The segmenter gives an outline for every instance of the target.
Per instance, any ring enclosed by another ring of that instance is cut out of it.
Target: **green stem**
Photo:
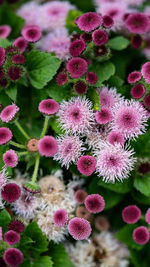
[[[20,131],[25,137],[28,141],[30,138],[29,136],[24,130],[18,121],[16,119],[15,124]]]
[[[20,152],[19,151],[18,156],[27,155],[28,153],[28,151],[23,151],[25,152]]]
[[[40,157],[39,152],[36,156],[35,165],[33,174],[32,179],[32,183],[35,184],[37,177],[39,165],[40,159]]]
[[[13,141],[10,141],[9,143],[10,145],[23,149],[21,148],[25,148],[25,146],[21,144],[17,143]]]
[[[45,135],[45,134],[47,130],[48,126],[49,118],[49,116],[46,116],[45,119],[43,129],[41,135],[40,139],[41,138]]]

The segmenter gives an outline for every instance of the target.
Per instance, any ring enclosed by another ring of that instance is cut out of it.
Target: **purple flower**
[[[125,142],[123,134],[118,131],[114,131],[110,132],[110,133],[107,138],[107,140],[110,144],[115,145],[115,143],[121,143],[119,144],[124,145],[124,141]]]
[[[72,219],[69,222],[68,226],[68,230],[71,236],[76,240],[81,240],[88,239],[88,238],[90,235],[92,230],[89,222],[86,220],[82,218],[78,218],[76,217]]]
[[[25,57],[19,54],[15,54],[17,55],[13,55],[12,58],[12,63],[17,64],[24,64],[26,60]]]
[[[6,106],[2,111],[0,114],[0,118],[3,122],[7,123],[13,120],[19,110],[19,109],[15,104],[11,104],[13,105]]]
[[[144,245],[147,243],[148,243],[150,237],[148,229],[144,226],[139,226],[141,227],[137,227],[133,232],[133,239],[137,244]]]
[[[93,41],[96,45],[101,46],[105,44],[108,40],[108,35],[104,30],[98,29],[100,30],[96,30],[92,33],[92,37]]]
[[[78,204],[83,204],[85,200],[85,199],[87,196],[88,195],[87,192],[81,189],[80,189],[76,191],[75,194],[75,199]]]
[[[9,167],[13,168],[17,166],[18,162],[18,156],[16,152],[13,150],[11,149],[7,151],[3,154],[3,160],[6,166]]]
[[[0,38],[7,38],[9,35],[11,31],[11,27],[8,25],[1,25],[0,28]]]
[[[106,15],[104,16],[103,17],[103,26],[106,28],[110,28],[114,25],[114,21],[111,16],[107,15]]]
[[[146,90],[143,84],[141,83],[137,84],[136,85],[132,87],[131,92],[131,96],[135,99],[139,99],[143,97],[146,91]]]
[[[68,214],[66,210],[62,209],[59,210],[58,210],[54,213],[53,220],[54,224],[59,227],[61,227],[65,226],[65,225],[67,222],[68,218]]]
[[[87,87],[86,83],[80,80],[76,82],[74,86],[75,91],[79,94],[81,94],[81,95],[85,93],[87,89]]]
[[[137,222],[140,219],[141,215],[141,210],[135,205],[130,205],[126,207],[125,207],[122,212],[122,215],[123,221],[129,224],[133,224]]]
[[[113,119],[112,113],[110,109],[106,107],[102,107],[101,110],[102,111],[96,111],[95,118],[97,123],[101,124],[105,124],[109,122]]]
[[[12,245],[11,246],[16,244],[20,242],[20,235],[16,232],[12,230],[10,230],[4,234],[4,240],[8,245]]]
[[[14,202],[19,199],[20,195],[21,195],[21,191],[19,186],[17,184],[13,183],[8,183],[10,184],[6,184],[3,189],[1,193],[2,198],[6,201],[10,203]]]
[[[24,231],[25,227],[22,222],[21,222],[17,220],[15,221],[11,221],[11,223],[9,225],[9,230],[12,230],[18,233],[22,233]]]
[[[40,103],[38,108],[40,112],[46,115],[52,115],[58,112],[59,110],[59,106],[58,102],[54,101],[56,100],[50,99],[45,99],[47,100],[42,100]]]
[[[94,157],[92,156],[87,155],[85,156],[81,156],[78,160],[77,165],[77,169],[78,167],[79,172],[86,176],[89,176],[95,171],[96,167],[96,161]]]
[[[22,53],[26,50],[27,46],[27,42],[23,37],[19,37],[13,42],[15,43],[13,43],[15,47],[17,47],[20,51]]]
[[[85,206],[87,210],[91,213],[98,213],[104,210],[105,204],[104,198],[101,195],[97,194],[90,194],[92,195],[88,195],[85,200]]]
[[[5,49],[1,47],[0,48],[0,66],[2,66],[4,64],[5,60]]]
[[[36,25],[26,25],[28,26],[24,26],[21,32],[25,40],[29,42],[36,42],[40,40],[42,35],[40,27]]]
[[[58,146],[57,142],[55,138],[51,136],[44,136],[43,138],[39,140],[38,145],[39,153],[44,156],[47,157],[52,157],[56,154],[58,150]]]
[[[132,47],[137,49],[141,47],[142,45],[143,40],[141,36],[139,35],[134,35],[136,36],[132,36],[131,41],[131,43]]]
[[[80,55],[85,49],[85,42],[82,40],[76,40],[72,42],[69,49],[70,54],[74,57],[80,56]]]
[[[102,16],[95,12],[87,12],[89,13],[85,13],[78,18],[75,23],[77,24],[80,29],[81,30],[86,32],[90,32],[95,29],[102,25],[103,20],[102,17]]]
[[[98,80],[98,78],[95,72],[88,72],[86,76],[86,81],[91,85],[96,84]]]
[[[6,143],[10,141],[13,135],[12,134],[12,133],[9,128],[5,127],[0,127],[0,145],[6,144]]]
[[[67,71],[71,74],[69,75],[73,78],[79,78],[85,74],[87,70],[88,66],[87,61],[82,58],[78,57],[77,57],[70,59],[67,63]]]
[[[138,12],[130,14],[129,15],[125,21],[126,26],[129,31],[133,33],[139,34],[143,34],[147,32],[149,30],[150,26],[150,22],[148,16],[142,13]]]
[[[20,68],[16,66],[12,66],[8,69],[8,73],[7,73],[9,78],[14,81],[18,80],[21,76],[22,71],[21,68]]]
[[[23,261],[23,257],[24,258],[22,253],[19,249],[15,248],[7,248],[9,249],[5,250],[4,255],[3,257],[6,264],[12,267],[16,267],[20,265]]]
[[[141,73],[142,72],[135,71],[131,73],[128,75],[128,83],[132,84],[135,83],[140,80],[142,76]]]
[[[150,84],[150,62],[146,62],[142,67],[141,71],[142,75],[146,82],[146,83]]]
[[[144,99],[144,104],[146,108],[150,109],[150,94],[147,94]]]
[[[83,41],[88,43],[92,41],[92,35],[89,33],[84,33],[80,35],[80,37]]]
[[[68,80],[68,78],[67,74],[63,73],[59,73],[57,77],[57,84],[61,86],[62,85],[66,84]]]

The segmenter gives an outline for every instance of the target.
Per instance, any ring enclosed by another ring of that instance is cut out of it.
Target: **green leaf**
[[[14,84],[12,85],[8,88],[5,90],[6,94],[14,101],[16,101],[17,93],[17,86]]]
[[[103,187],[111,190],[118,193],[124,194],[129,192],[130,190],[131,192],[132,186],[132,182],[131,178],[127,179],[124,179],[123,182],[119,181],[121,182],[116,181],[114,184],[110,183],[106,183],[103,181],[102,180],[102,179],[99,180],[98,185],[99,185]]]
[[[122,36],[119,36],[115,37],[109,40],[107,44],[108,44],[109,47],[115,50],[118,50],[119,51],[124,49],[127,48],[127,47],[130,43],[130,41],[124,37]]]
[[[53,263],[50,257],[48,256],[42,256],[40,257],[33,260],[35,261],[30,262],[32,261],[27,260],[23,262],[24,263],[18,266],[22,267],[52,267],[53,265]]]
[[[93,109],[99,111],[100,111],[101,107],[100,100],[99,99],[99,95],[96,89],[94,88],[89,88],[87,95],[89,99],[93,102]]]
[[[54,264],[53,267],[63,267],[61,266],[68,267],[74,267],[73,263],[71,262],[67,253],[65,249],[62,244],[58,244],[50,243],[49,252],[50,255]]]
[[[28,76],[30,81],[33,86],[34,87],[38,89],[42,89],[53,77],[56,73],[59,67],[60,67],[61,61],[56,57],[50,54],[50,53],[33,50],[27,55],[27,66]]]
[[[7,39],[3,38],[0,38],[0,47],[6,48],[11,45],[11,41],[10,43]]]
[[[71,90],[69,85],[65,86],[63,86],[63,87],[56,84],[56,80],[54,79],[46,86],[45,91],[46,89],[47,93],[49,96],[50,97],[59,102],[62,102],[60,101],[65,100],[69,98],[69,96],[70,90]]]
[[[82,12],[78,10],[70,10],[68,13],[66,20],[66,27],[68,30],[70,34],[75,31],[76,32],[80,32],[79,28],[77,26],[74,22],[75,19],[81,15],[82,15]]]
[[[125,81],[118,76],[113,76],[109,79],[108,83],[110,87],[117,87],[118,88],[122,86],[124,82]]]
[[[5,232],[6,231],[11,220],[11,218],[8,212],[4,209],[4,211],[3,209],[0,213],[0,225],[2,228],[3,232]]]
[[[11,105],[11,101],[12,102],[8,96],[8,94],[7,96],[4,90],[3,90],[1,91],[0,92],[0,104],[4,105],[5,106],[9,105],[10,103]]]
[[[134,192],[133,190],[131,194],[133,198],[133,199],[139,203],[143,204],[144,205],[150,205],[150,197],[147,197],[142,194],[138,191],[134,190]]]
[[[134,181],[134,187],[141,193],[148,197],[150,197],[150,173],[146,174],[148,175],[141,177],[143,176],[139,177],[141,176],[135,176]]]

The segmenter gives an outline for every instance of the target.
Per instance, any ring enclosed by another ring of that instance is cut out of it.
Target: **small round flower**
[[[126,26],[129,31],[133,33],[139,34],[143,34],[145,33],[149,30],[150,24],[148,16],[142,13],[138,12],[130,14],[129,14],[126,20],[125,21]]]
[[[0,114],[0,118],[3,122],[7,123],[13,120],[19,110],[19,109],[15,104],[11,104],[13,105],[6,106],[2,111]]]
[[[105,206],[105,202],[103,197],[101,195],[97,194],[90,194],[92,195],[88,195],[85,200],[85,206],[87,210],[91,213],[98,213],[104,210]]]
[[[62,85],[66,84],[68,80],[68,78],[67,74],[63,73],[59,73],[57,77],[57,84],[61,86]]]
[[[113,145],[116,143],[121,143],[119,144],[124,145],[124,141],[125,142],[123,134],[118,131],[114,131],[110,132],[110,133],[107,138],[108,142]]]
[[[5,88],[7,87],[8,83],[7,79],[3,78],[1,79],[0,80],[0,87]]]
[[[93,42],[97,45],[100,46],[104,45],[108,40],[108,35],[104,30],[98,29],[100,30],[95,30],[92,35]]]
[[[0,28],[0,38],[7,38],[9,35],[11,31],[11,27],[8,25],[1,25]]]
[[[43,138],[39,140],[38,145],[39,153],[44,156],[48,157],[52,157],[56,154],[58,150],[58,146],[57,142],[55,138],[51,136],[44,136]]]
[[[132,84],[135,83],[140,80],[142,76],[141,73],[142,72],[135,71],[131,73],[128,75],[128,83]]]
[[[149,208],[146,213],[145,215],[145,219],[148,224],[150,225],[150,208]]]
[[[25,227],[22,222],[21,222],[17,220],[18,221],[13,221],[10,223],[8,228],[10,229],[8,230],[12,230],[18,233],[22,233],[24,231]]]
[[[35,138],[33,138],[29,140],[27,144],[27,149],[31,152],[37,152],[38,150],[38,142],[39,140]]]
[[[8,73],[7,73],[9,78],[14,81],[18,80],[21,76],[22,71],[21,68],[20,68],[16,66],[13,66],[8,69]]]
[[[135,205],[130,205],[126,207],[125,207],[122,212],[122,215],[123,221],[129,224],[133,224],[137,222],[140,219],[141,215],[141,210]]]
[[[150,62],[146,62],[142,67],[141,72],[143,77],[148,84],[150,84]]]
[[[138,167],[138,172],[143,175],[147,174],[150,170],[150,163],[148,162],[142,162]]]
[[[5,201],[10,202],[8,203],[14,202],[19,199],[19,198],[21,194],[21,192],[20,188],[17,184],[13,183],[8,183],[10,184],[6,184],[3,189],[1,193],[2,197]]]
[[[10,141],[13,135],[12,134],[12,133],[9,128],[5,127],[0,127],[0,145],[6,144],[6,143]]]
[[[114,25],[114,21],[112,17],[108,15],[104,15],[106,16],[103,16],[103,26],[106,28],[110,28]]]
[[[17,166],[18,162],[18,156],[16,152],[13,150],[11,149],[7,151],[3,154],[3,160],[6,166],[9,167],[13,168]]]
[[[136,85],[132,87],[131,92],[131,96],[135,99],[139,99],[143,97],[146,91],[144,85],[140,83],[138,84],[136,84]]]
[[[87,88],[87,86],[85,82],[79,80],[79,81],[76,82],[74,87],[75,91],[79,94],[84,94],[86,92]]]
[[[103,20],[102,17],[102,16],[95,12],[87,12],[89,13],[85,13],[78,18],[75,22],[78,26],[80,29],[81,30],[86,32],[90,32],[95,29],[102,25]]]
[[[16,46],[11,45],[10,46],[6,48],[6,53],[9,55],[13,55],[17,53],[18,53],[18,48],[14,47]]]
[[[0,79],[2,79],[4,75],[4,70],[1,66],[0,68]]]
[[[61,210],[57,210],[54,214],[53,219],[54,224],[59,227],[61,227],[65,226],[65,225],[67,222],[68,218],[68,214],[66,210],[64,209],[59,209]]]
[[[70,54],[74,57],[78,57],[85,49],[85,42],[82,40],[76,40],[72,42],[69,49]]]
[[[136,35],[131,38],[131,43],[132,47],[137,49],[141,47],[142,45],[142,41],[143,41],[141,36],[140,35]]]
[[[77,57],[70,59],[67,63],[67,71],[71,74],[69,75],[73,78],[79,78],[85,74],[87,70],[88,66],[87,61],[82,58],[78,57]]]
[[[68,226],[68,230],[71,236],[76,240],[81,240],[88,239],[88,238],[90,235],[92,230],[89,222],[86,220],[82,218],[78,218],[76,217],[72,219],[69,222]]]
[[[111,121],[113,117],[112,114],[111,110],[108,108],[103,107],[102,106],[101,111],[96,111],[95,118],[97,123],[101,124],[105,124]]]
[[[83,204],[85,200],[85,199],[87,196],[88,195],[87,192],[81,189],[80,189],[76,191],[75,194],[75,199],[78,204]]]
[[[5,60],[5,49],[1,47],[0,48],[0,66],[2,66],[4,64]]]
[[[86,206],[78,206],[76,209],[76,213],[75,211],[76,217],[77,217],[85,219],[89,221],[93,220],[92,219],[92,216],[85,207]]]
[[[11,246],[16,244],[20,242],[20,235],[16,232],[12,230],[10,230],[4,234],[4,240],[8,245],[12,245]]]
[[[144,226],[139,226],[141,227],[137,227],[133,232],[133,239],[137,244],[144,245],[147,243],[148,243],[150,237],[148,229]]]
[[[150,109],[150,94],[147,94],[144,99],[144,104],[146,107],[146,108]]]
[[[83,35],[82,33],[80,37],[83,41],[88,43],[92,41],[92,35],[89,33],[83,33]]]
[[[19,37],[14,41],[13,45],[19,49],[22,54],[26,49],[27,47],[27,42],[23,37]]]
[[[50,99],[45,99],[47,100],[42,100],[40,103],[38,108],[40,112],[46,115],[52,115],[58,112],[59,110],[59,106],[58,102],[54,101],[56,100]]]
[[[78,159],[77,166],[79,172],[86,176],[89,176],[95,171],[96,167],[96,161],[94,157],[93,156],[85,155],[87,156],[82,156]]]
[[[106,55],[108,52],[108,50],[106,46],[104,45],[102,46],[95,46],[94,49],[94,53],[96,57],[100,57]]]
[[[42,35],[40,27],[36,25],[26,25],[28,26],[24,26],[21,33],[22,33],[23,36],[26,41],[31,42],[36,42],[40,40]]]
[[[107,217],[106,217],[102,215],[98,215],[100,216],[97,216],[94,222],[96,229],[100,231],[107,231],[109,229],[110,225],[108,220]]]
[[[16,267],[20,265],[23,261],[23,257],[24,258],[22,253],[19,249],[15,248],[7,248],[9,249],[5,250],[3,258],[6,264],[12,267]]]
[[[92,85],[97,83],[98,79],[98,78],[95,72],[88,72],[86,76],[86,80],[88,83]]]
[[[12,63],[17,64],[24,64],[26,60],[25,57],[19,54],[15,54],[17,55],[13,55],[12,58]]]

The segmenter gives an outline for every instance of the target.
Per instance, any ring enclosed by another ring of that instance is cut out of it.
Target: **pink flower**
[[[146,111],[145,110],[140,103],[133,100],[124,100],[114,106],[113,109],[114,119],[112,123],[112,126],[113,130],[118,130],[123,134],[125,138],[134,139],[145,132],[145,128],[147,119]]]
[[[104,16],[103,17],[103,26],[106,28],[110,28],[114,25],[114,21],[111,16],[107,15],[106,15]]]
[[[133,224],[137,222],[140,219],[141,215],[141,210],[135,205],[130,205],[126,207],[125,207],[122,212],[122,215],[123,221],[129,224]]]
[[[78,167],[79,172],[86,176],[89,176],[95,171],[96,167],[96,161],[94,157],[92,156],[87,155],[85,156],[81,156],[78,160],[77,165],[77,169]]]
[[[97,194],[90,194],[92,195],[88,195],[85,200],[85,206],[87,210],[91,213],[98,213],[104,210],[105,204],[104,198],[101,195]]]
[[[39,153],[44,156],[47,157],[52,157],[56,154],[58,150],[58,146],[57,142],[55,138],[51,136],[44,136],[43,138],[39,140],[38,145]]]
[[[129,84],[135,83],[140,80],[142,76],[141,73],[142,72],[135,71],[131,73],[128,75],[128,83],[131,83]]]
[[[21,6],[17,11],[17,14],[25,20],[26,24],[31,25],[31,24],[35,24],[38,25],[37,22],[38,22],[38,18],[40,10],[40,5],[37,3],[33,1],[32,2],[28,2],[22,5]]]
[[[95,72],[88,72],[86,76],[86,81],[91,85],[96,84],[98,80],[98,78]]]
[[[20,242],[20,235],[16,232],[12,230],[10,230],[4,234],[4,240],[8,245],[12,245],[11,246],[16,244]]]
[[[75,98],[71,98],[67,103],[67,101],[63,101],[60,106],[60,109],[58,114],[61,127],[68,132],[81,134],[88,132],[91,126],[94,117],[92,109],[92,104],[89,100],[84,97],[83,98],[77,97],[73,97]]]
[[[0,115],[0,119],[4,122],[7,123],[13,120],[19,110],[19,109],[15,104],[11,104],[13,105],[6,106],[2,111]]]
[[[72,42],[69,49],[70,54],[74,57],[80,56],[80,55],[85,49],[85,42],[82,40],[76,40]]]
[[[2,66],[4,64],[5,60],[5,49],[1,47],[0,48],[0,66]]]
[[[59,227],[61,227],[65,226],[65,225],[67,222],[68,218],[68,214],[66,210],[62,209],[59,210],[58,210],[54,213],[53,220],[54,224]]]
[[[70,59],[67,63],[67,71],[71,74],[69,75],[73,78],[79,78],[85,74],[87,70],[88,66],[87,61],[82,58],[77,57]]]
[[[89,222],[86,220],[82,218],[78,218],[76,217],[72,219],[69,222],[68,226],[68,230],[71,236],[76,240],[81,240],[88,239],[88,238],[90,235],[92,230]]]
[[[107,136],[107,140],[110,144],[115,145],[115,143],[118,143],[122,145],[123,146],[125,141],[124,138],[123,134],[118,131],[114,131],[110,132],[111,133]]]
[[[148,243],[150,237],[148,229],[144,226],[139,226],[141,227],[137,227],[133,232],[133,239],[137,244],[144,245],[147,243]]]
[[[6,170],[7,169],[5,165],[0,173],[0,190],[6,185],[8,176],[7,177],[8,173],[6,171]]]
[[[86,83],[80,80],[76,82],[74,86],[75,91],[79,94],[81,94],[81,95],[85,93],[87,89],[87,87]]]
[[[20,188],[17,184],[13,183],[8,183],[10,184],[6,184],[3,189],[1,193],[3,199],[8,202],[10,203],[14,202],[19,199],[21,192]]]
[[[104,45],[108,40],[108,35],[104,30],[98,29],[100,30],[95,30],[92,34],[92,38],[94,43],[99,46]]]
[[[137,84],[136,85],[132,87],[131,92],[131,96],[135,99],[139,99],[143,97],[146,91],[146,90],[143,84],[141,83]]]
[[[56,100],[50,99],[45,99],[47,100],[42,100],[39,105],[38,109],[40,110],[38,111],[46,115],[52,115],[58,112],[59,110],[59,106],[58,102],[54,101]]]
[[[27,46],[27,42],[23,37],[19,37],[13,42],[15,43],[13,43],[15,47],[17,47],[20,51],[22,53],[26,50]]]
[[[126,26],[129,31],[133,33],[139,34],[143,34],[147,32],[149,30],[150,26],[150,22],[148,16],[142,13],[138,12],[130,14],[129,15],[125,21]]]
[[[147,94],[144,99],[144,104],[146,107],[146,108],[150,109],[150,94]]]
[[[146,213],[145,215],[145,219],[148,224],[150,225],[150,208],[149,208]]]
[[[9,35],[11,31],[11,27],[8,25],[1,25],[0,28],[0,38],[7,38]]]
[[[18,162],[18,157],[17,153],[13,150],[11,149],[7,151],[3,154],[3,160],[5,164],[7,167],[11,167],[12,168],[17,166]]]
[[[12,63],[17,64],[24,64],[26,60],[25,57],[19,54],[15,54],[17,55],[13,55],[12,58]]]
[[[21,32],[25,40],[29,42],[36,42],[40,40],[42,35],[40,27],[36,25],[26,25],[28,26],[24,26]]]
[[[12,133],[9,128],[5,127],[0,127],[0,145],[6,144],[6,143],[10,141],[13,135],[12,134]]]
[[[101,124],[105,124],[109,122],[113,119],[112,113],[110,109],[106,107],[107,108],[103,107],[102,106],[101,111],[96,111],[95,118],[97,123]]]
[[[106,107],[110,108],[112,107],[121,100],[121,98],[120,94],[117,94],[117,92],[115,88],[111,89],[113,88],[108,89],[108,87],[102,87],[100,92],[99,95],[100,103],[103,108],[103,106]]]
[[[85,200],[85,199],[87,196],[88,195],[87,192],[81,189],[80,189],[76,191],[75,194],[75,199],[78,204],[83,204]]]
[[[131,45],[132,47],[137,49],[140,48],[141,48],[143,40],[141,36],[139,35],[134,35],[136,36],[132,36],[131,41]]]
[[[17,81],[21,76],[22,71],[20,67],[15,66],[11,66],[8,70],[8,74],[7,72],[9,79],[10,79],[14,81]]]
[[[2,227],[0,227],[0,242],[2,239],[2,234],[3,236],[2,231]]]
[[[68,78],[67,74],[63,73],[59,73],[57,77],[57,84],[61,86],[62,85],[66,84],[68,80]]]
[[[88,43],[92,41],[92,37],[91,33],[84,33],[80,35],[80,37],[83,41]]]
[[[24,258],[22,253],[19,249],[15,248],[7,248],[9,249],[5,250],[3,258],[6,264],[10,266],[15,267],[19,266],[23,261],[23,257]]]
[[[12,230],[18,233],[22,233],[24,231],[25,227],[22,222],[21,222],[17,220],[15,221],[11,221],[11,223],[9,225],[9,230]]]
[[[133,150],[126,149],[126,150],[119,144],[112,145],[109,143],[104,142],[106,143],[101,143],[100,149],[94,153],[97,158],[96,172],[97,172],[99,177],[101,177],[102,176],[104,181],[114,183],[116,178],[116,180],[120,180],[122,181],[123,179],[128,178],[130,172],[133,168],[135,162],[135,158],[133,156]]]
[[[81,30],[86,32],[90,32],[95,29],[102,25],[103,20],[102,19],[101,15],[97,14],[99,13],[93,12],[87,12],[89,13],[85,13],[78,18],[75,22],[78,26],[80,29]]]
[[[60,161],[61,165],[66,167],[68,169],[70,164],[72,163],[76,163],[78,159],[81,155],[82,151],[84,150],[83,143],[78,136],[59,136],[57,140],[58,144],[58,150],[55,156],[54,155],[54,160]]]
[[[150,84],[150,62],[146,62],[142,67],[141,71],[142,75],[146,82],[146,83]]]

